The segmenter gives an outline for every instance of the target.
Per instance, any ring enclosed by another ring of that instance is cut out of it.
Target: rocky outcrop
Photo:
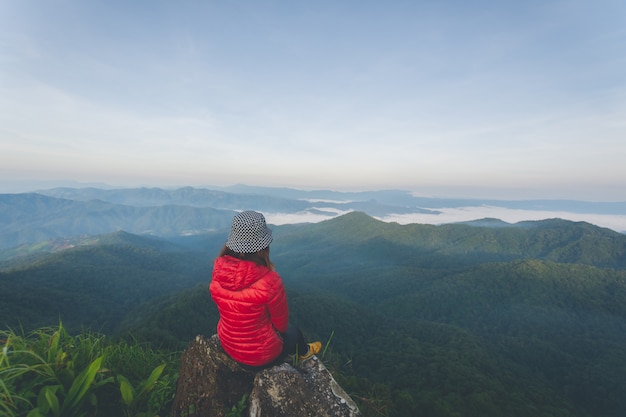
[[[245,369],[229,357],[222,349],[218,339],[215,335],[209,339],[203,336],[197,336],[182,354],[177,389],[171,413],[172,417],[211,416],[224,416],[227,410],[239,402],[244,395],[249,395],[252,389],[255,376],[254,372]]]
[[[249,401],[249,417],[272,416],[278,417],[297,416],[356,416],[361,415],[356,405],[346,392],[341,388],[320,360],[315,356],[295,367],[287,363],[261,371],[256,375]]]
[[[182,356],[177,390],[171,413],[171,417],[223,417],[245,398],[247,410],[243,415],[251,417],[316,416],[325,417],[355,417],[360,415],[357,405],[335,380],[320,360],[315,356],[296,365],[285,363],[259,371],[251,370],[240,365],[229,357],[223,350],[216,335],[209,338],[199,335],[190,344]]]

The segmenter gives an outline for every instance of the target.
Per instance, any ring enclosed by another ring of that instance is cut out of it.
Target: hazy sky
[[[302,188],[363,189],[402,188],[433,196],[475,192],[477,197],[626,200],[626,2],[622,0],[460,1],[190,1],[0,0],[0,179],[64,179],[132,186],[225,185],[240,183]]]

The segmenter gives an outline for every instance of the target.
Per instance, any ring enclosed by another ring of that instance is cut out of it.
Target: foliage
[[[85,332],[72,337],[63,326],[53,328],[43,328],[26,335],[8,331],[0,332],[3,346],[0,356],[0,409],[2,415],[35,417],[54,416],[118,415],[135,416],[154,416],[167,407],[171,399],[160,397],[160,402],[154,402],[150,395],[156,388],[167,363],[161,363],[156,368],[135,369],[134,378],[140,379],[135,387],[129,379],[116,370],[138,361],[143,365],[165,359],[163,354],[142,348],[138,345],[129,346],[123,342],[116,345],[107,342],[104,336]],[[161,386],[161,391],[169,391],[171,396],[176,379],[168,378],[169,387]],[[133,356],[120,355],[120,348],[126,353],[132,352]],[[146,372],[151,372],[145,377]]]

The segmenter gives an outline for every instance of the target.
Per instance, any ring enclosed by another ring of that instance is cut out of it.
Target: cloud
[[[401,224],[425,224],[438,225],[470,221],[488,218],[498,219],[508,223],[516,223],[524,221],[533,221],[558,218],[578,222],[587,222],[602,227],[608,228],[621,233],[626,233],[626,215],[608,215],[588,213],[576,213],[551,211],[518,210],[492,206],[468,206],[466,207],[444,208],[437,208],[437,214],[418,213],[396,214],[377,218],[385,222],[395,222]],[[306,222],[313,223],[330,219],[339,215],[345,214],[348,212],[331,209],[317,208],[327,214],[305,212],[292,214],[276,213],[265,213],[268,223],[276,225],[301,223]]]
[[[494,218],[510,223],[515,223],[523,221],[542,220],[556,218],[574,221],[583,221],[603,227],[609,228],[619,232],[626,232],[626,215],[583,214],[579,213],[545,211],[517,210],[491,206],[479,206],[477,207],[439,208],[436,210],[441,213],[435,215],[429,214],[414,213],[410,214],[400,214],[388,216],[380,219],[389,222],[396,222],[402,224],[416,223],[433,224],[441,224],[461,222],[487,218]]]

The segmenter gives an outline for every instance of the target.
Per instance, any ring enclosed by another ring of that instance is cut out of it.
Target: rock
[[[246,396],[247,402],[247,416],[252,417],[311,416],[322,417],[355,417],[360,415],[357,405],[335,380],[320,360],[315,356],[294,366],[288,363],[257,371],[242,366],[230,358],[222,349],[216,334],[211,337],[197,336],[182,354],[177,390],[171,412],[171,417],[223,417]]]
[[[202,336],[197,336],[182,354],[177,389],[172,408],[171,415],[177,417],[199,416],[204,417],[223,417],[232,406],[238,403],[244,395],[249,395],[252,389],[255,373],[242,367],[224,352],[216,335],[210,338]]]
[[[310,416],[325,417],[359,416],[360,413],[356,404],[334,379],[331,374],[319,359],[315,356],[295,367],[285,363],[259,372],[254,379],[254,386],[249,399],[248,417],[255,417],[270,416],[275,417]]]

